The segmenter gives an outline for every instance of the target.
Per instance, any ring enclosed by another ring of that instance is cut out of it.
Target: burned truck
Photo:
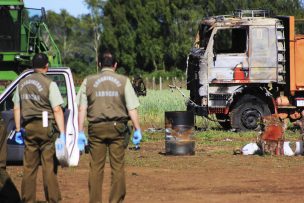
[[[218,122],[224,129],[234,129],[239,131],[250,130],[258,130],[260,126],[260,117],[272,114],[278,114],[282,119],[289,118],[293,121],[300,119],[304,108],[304,35],[296,34],[295,20],[294,16],[271,16],[267,10],[236,10],[233,15],[217,16],[205,18],[201,22],[187,61],[187,88],[190,92],[190,101],[187,106],[188,110],[192,110],[196,115],[203,116],[215,115]]]

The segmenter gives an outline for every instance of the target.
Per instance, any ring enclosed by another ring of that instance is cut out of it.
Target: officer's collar
[[[38,72],[34,71],[34,73],[39,74],[46,76],[46,72]]]
[[[103,67],[101,70],[101,72],[107,71],[111,71],[114,72],[113,68],[111,67]]]

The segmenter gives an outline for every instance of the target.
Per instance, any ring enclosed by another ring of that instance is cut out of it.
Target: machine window
[[[1,26],[0,33],[0,51],[2,52],[15,51],[20,51],[20,26],[21,28],[20,19],[20,11],[16,10],[10,10],[9,7],[1,6],[0,9],[0,28]]]

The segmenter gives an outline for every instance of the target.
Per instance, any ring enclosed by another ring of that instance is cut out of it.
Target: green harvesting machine
[[[39,9],[25,8],[23,0],[0,0],[0,71],[13,71],[18,74],[24,70],[31,67],[31,60],[35,53],[40,53],[42,52],[48,55],[51,67],[61,67],[61,57],[60,52],[53,39],[46,24],[46,17],[44,8]]]

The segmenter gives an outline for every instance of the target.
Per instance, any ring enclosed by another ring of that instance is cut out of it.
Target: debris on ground
[[[225,142],[232,142],[233,140],[229,138],[226,138],[222,141]]]
[[[165,132],[165,128],[149,128],[145,130],[145,132],[150,133],[156,133],[161,132]]]
[[[257,144],[261,147],[262,151],[263,154],[278,155],[284,155],[283,148],[283,144],[285,139],[284,134],[285,129],[284,127],[284,123],[277,114],[273,114],[275,115],[266,116],[262,118],[262,132],[258,137]]]
[[[289,141],[285,141],[284,131],[285,133],[284,121],[280,119],[279,115],[273,114],[275,115],[266,116],[262,118],[262,130],[258,137],[256,142],[247,144],[240,149],[234,150],[234,154],[252,155],[256,154],[267,155],[282,155],[289,156],[302,155],[304,151],[303,148],[303,140],[300,140],[293,143]],[[291,144],[296,146],[294,150],[292,149]]]

